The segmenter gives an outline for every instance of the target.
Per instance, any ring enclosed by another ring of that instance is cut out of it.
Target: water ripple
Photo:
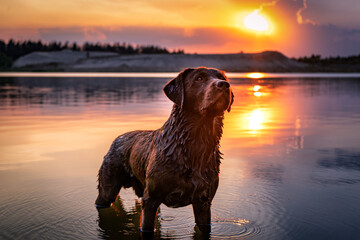
[[[246,219],[228,219],[215,216],[212,227],[212,232],[211,236],[217,238],[235,238],[237,239],[242,238],[259,235],[261,233],[261,229],[259,225]]]

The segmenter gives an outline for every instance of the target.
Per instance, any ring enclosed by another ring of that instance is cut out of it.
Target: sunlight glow
[[[248,129],[254,131],[259,130],[263,128],[262,123],[265,121],[264,114],[260,109],[256,109],[252,111],[248,119],[249,120]]]
[[[250,221],[245,219],[236,219],[238,220],[234,220],[234,223],[237,225],[242,226],[250,223]]]
[[[254,96],[259,97],[263,94],[260,92],[254,92]]]
[[[258,91],[261,87],[262,86],[257,85],[256,84],[253,88],[254,91]]]
[[[255,79],[262,78],[266,75],[265,74],[256,72],[252,73],[249,73],[245,75],[249,78],[251,78]]]
[[[259,10],[254,10],[254,12],[253,12],[244,18],[244,23],[245,27],[246,27],[253,30],[261,32],[268,31],[269,29],[269,24],[267,20],[262,16],[258,14]]]
[[[261,87],[262,86],[256,85],[255,84],[253,88],[254,92],[254,96],[259,97],[263,94],[260,92],[259,91]]]

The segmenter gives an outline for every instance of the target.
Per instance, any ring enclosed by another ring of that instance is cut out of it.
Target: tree
[[[6,55],[2,52],[0,52],[0,69],[7,69],[11,68],[12,64],[12,59]]]

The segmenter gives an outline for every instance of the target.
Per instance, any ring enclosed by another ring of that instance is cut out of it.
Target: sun
[[[244,24],[246,28],[260,32],[268,32],[270,27],[269,24],[269,22],[262,16],[258,14],[259,10],[253,10],[255,11],[248,15],[244,18]]]

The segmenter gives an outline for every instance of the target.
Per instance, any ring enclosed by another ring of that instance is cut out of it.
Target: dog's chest
[[[215,184],[216,180],[212,178],[212,181],[206,181],[202,178],[198,176],[193,177],[180,179],[179,179],[176,186],[169,191],[163,203],[167,206],[176,208],[177,207],[181,207],[186,206],[193,203],[194,199],[209,198],[209,191],[212,187],[212,184]]]

